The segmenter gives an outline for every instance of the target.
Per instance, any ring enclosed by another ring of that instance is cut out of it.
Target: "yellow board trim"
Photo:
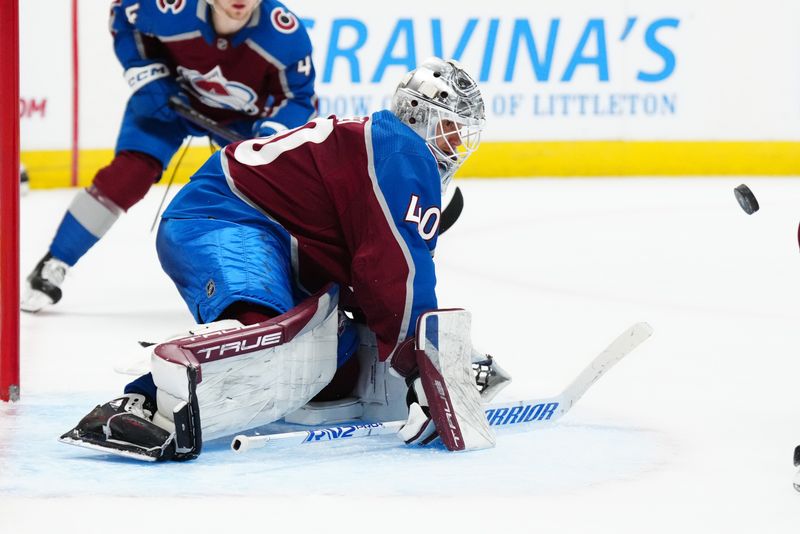
[[[29,175],[31,188],[56,188],[69,187],[71,183],[72,156],[71,151],[63,150],[51,151],[21,151],[21,160],[25,165]],[[109,164],[113,158],[115,152],[110,149],[86,149],[79,152],[78,185],[83,187],[88,186],[99,169]],[[186,183],[191,175],[205,162],[212,153],[210,147],[189,147],[175,175],[175,183]],[[173,159],[162,177],[161,183],[166,184],[175,169],[180,150]]]
[[[566,177],[589,176],[672,176],[751,175],[800,176],[800,142],[766,141],[646,141],[565,141],[561,142],[485,142],[458,173],[458,177]],[[50,151],[23,151],[21,157],[28,170],[32,188],[53,188],[70,186],[71,152],[66,150]],[[102,149],[98,150],[81,150],[79,156],[79,186],[88,186],[97,171],[113,159],[113,150]],[[189,147],[175,177],[175,183],[185,183],[211,154],[209,147]],[[163,183],[168,180],[174,169],[177,155],[164,174]]]
[[[510,142],[481,144],[479,151],[465,163],[458,175],[480,177],[513,177],[517,176],[548,177],[606,176],[698,176],[729,175],[800,175],[800,142],[764,142],[752,141],[736,142],[702,141],[566,141],[562,142]]]

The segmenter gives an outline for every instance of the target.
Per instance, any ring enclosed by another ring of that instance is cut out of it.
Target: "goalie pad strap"
[[[202,435],[196,391],[197,381],[197,368],[189,366],[186,370],[189,392],[189,401],[179,403],[173,410],[173,420],[175,428],[175,460],[188,460],[196,458],[200,454],[202,447]]]

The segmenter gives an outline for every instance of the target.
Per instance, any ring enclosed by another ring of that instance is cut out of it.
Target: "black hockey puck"
[[[733,189],[737,200],[742,209],[748,214],[752,214],[759,210],[759,205],[756,198],[748,186],[742,184]]]

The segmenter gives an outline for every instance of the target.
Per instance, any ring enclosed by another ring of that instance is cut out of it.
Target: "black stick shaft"
[[[226,127],[194,110],[178,97],[174,96],[170,98],[169,105],[177,114],[186,120],[210,133],[211,133],[223,139],[229,143],[244,140],[245,138],[235,131]]]

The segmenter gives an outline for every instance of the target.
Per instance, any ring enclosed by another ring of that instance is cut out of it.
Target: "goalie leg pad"
[[[174,428],[176,410],[180,411],[184,402],[190,406],[196,397],[197,406],[189,418],[201,429],[203,439],[212,439],[268,424],[303,406],[329,383],[336,370],[337,354],[337,319],[338,287],[331,285],[284,314],[265,322],[173,341],[156,346],[151,360],[153,378],[158,389],[156,423],[167,428]],[[187,373],[192,369],[197,373],[196,396],[191,393],[192,381]]]
[[[495,439],[484,413],[481,397],[476,387],[472,369],[471,314],[464,310],[437,310],[422,314],[418,320],[416,342],[416,353],[421,381],[432,419],[445,446],[451,451],[484,449],[495,446]]]

